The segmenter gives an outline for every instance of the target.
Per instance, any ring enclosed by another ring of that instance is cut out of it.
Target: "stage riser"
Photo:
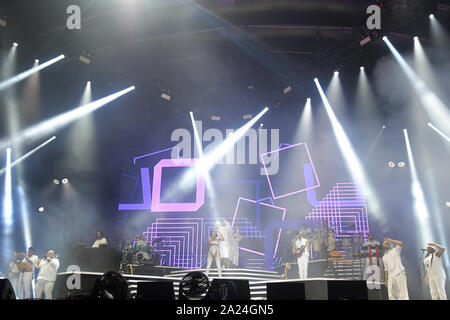
[[[344,299],[367,299],[367,286],[361,290],[361,281],[356,281],[356,287],[352,286],[352,281],[344,280],[314,279],[303,281],[293,281],[266,279],[260,279],[257,281],[249,281],[250,294],[251,300],[261,300],[267,298],[267,283],[276,283],[281,286],[289,282],[305,282],[305,300],[311,300]],[[174,288],[175,298],[178,299],[179,282],[182,278],[168,277],[136,276],[124,275],[128,282],[132,298],[137,294],[137,282],[172,282]],[[79,293],[89,294],[96,279],[101,277],[102,273],[92,274],[85,274],[81,273],[81,280],[82,288],[87,289]],[[65,298],[67,291],[65,287],[66,280],[69,275],[59,275],[55,289],[55,297],[61,298]],[[385,287],[382,291],[370,290],[368,297],[371,300],[386,299]],[[225,278],[230,280],[233,278]],[[347,292],[340,292],[343,290]]]

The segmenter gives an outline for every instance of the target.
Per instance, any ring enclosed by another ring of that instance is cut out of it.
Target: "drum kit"
[[[150,245],[148,241],[139,240],[131,241],[127,241],[127,245],[122,250],[122,265],[146,266],[147,265],[159,265],[159,256],[156,251],[164,238],[157,238],[152,241],[152,245]]]

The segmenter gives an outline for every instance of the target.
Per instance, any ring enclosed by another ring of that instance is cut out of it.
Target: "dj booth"
[[[69,266],[79,266],[80,271],[93,272],[119,271],[122,254],[119,250],[107,247],[99,248],[90,248],[77,247],[73,248],[68,248],[64,250],[60,257],[61,265],[59,269],[61,272],[66,271]]]

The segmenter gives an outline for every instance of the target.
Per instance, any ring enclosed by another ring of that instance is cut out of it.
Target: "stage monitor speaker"
[[[213,280],[204,300],[250,300],[250,289],[248,280],[219,279],[213,279]]]
[[[138,282],[137,287],[137,293],[136,300],[149,300],[164,301],[175,300],[174,286],[172,281],[167,281],[165,282]]]
[[[16,296],[13,288],[9,280],[7,279],[0,279],[0,300],[15,300],[16,298]]]
[[[368,296],[367,287],[366,281],[360,280],[310,280],[305,282],[305,286],[306,300],[368,300]]]
[[[275,282],[271,283],[267,283],[267,300],[305,300],[305,284],[302,282]]]
[[[368,299],[371,300],[388,300],[388,294],[387,287],[383,284],[380,289],[368,289]]]

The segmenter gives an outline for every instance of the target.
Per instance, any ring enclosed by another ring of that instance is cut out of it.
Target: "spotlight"
[[[418,41],[419,40],[417,36],[414,36],[413,39],[414,41]]]
[[[450,201],[446,201],[445,205],[448,207],[450,207]]]
[[[243,120],[248,120],[253,118],[253,115],[251,114],[247,114],[242,116]]]
[[[382,39],[384,41],[388,40],[387,39],[387,36],[383,36]]]
[[[91,85],[91,81],[87,81],[87,85]]]
[[[260,127],[263,127],[263,123],[260,123]]]
[[[7,25],[7,21],[2,19],[0,19],[0,26],[5,27]]]
[[[19,46],[18,45],[18,43],[14,42],[13,45],[15,47]]]
[[[316,76],[313,80],[316,82],[317,80],[318,82],[318,78]]]
[[[336,70],[334,73],[335,76],[338,76],[339,74],[338,70],[337,72]]]
[[[80,61],[86,64],[90,64],[91,60],[88,58],[82,55],[80,55],[79,60]]]
[[[54,184],[58,185],[60,182],[58,179],[55,179],[53,180]]]
[[[62,179],[62,183],[65,184],[69,183],[68,182],[68,180],[69,179],[66,178]]]
[[[41,214],[42,213],[45,211],[45,208],[43,207],[39,207],[38,210]]]
[[[35,63],[39,63],[39,59],[35,59]]]
[[[364,71],[365,68],[362,66],[360,68],[361,71]]]
[[[168,95],[164,93],[161,94],[161,98],[162,98],[168,101],[171,99],[171,96]]]
[[[382,125],[382,128],[385,129],[387,127],[384,125]]]
[[[434,19],[434,15],[432,14],[430,14],[429,17],[430,19]]]
[[[286,87],[283,91],[284,94],[286,94],[292,90],[292,88],[293,87],[290,86]]]
[[[219,116],[211,116],[211,120],[216,121],[221,121],[221,117]]]
[[[402,161],[397,164],[399,168],[400,167],[404,167],[405,166],[405,162]]]
[[[395,163],[393,162],[388,162],[388,165],[391,167],[395,167]]]
[[[308,97],[307,100],[309,103],[311,100],[311,98]]]

